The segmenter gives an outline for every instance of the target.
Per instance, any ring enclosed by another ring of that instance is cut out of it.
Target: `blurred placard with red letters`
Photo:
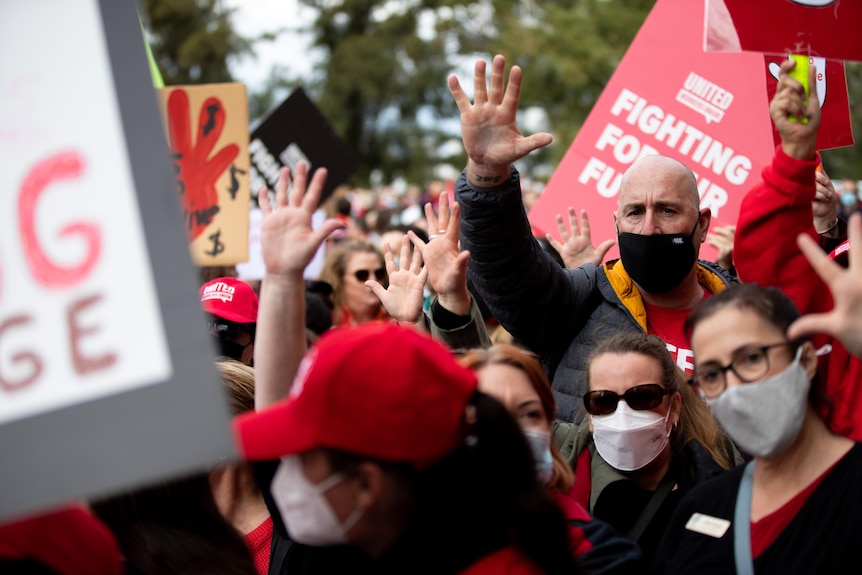
[[[42,510],[75,498],[86,498],[206,467],[231,451],[224,394],[219,386],[198,300],[194,269],[189,258],[173,190],[170,166],[134,3],[105,0],[35,0],[4,3],[0,29],[0,214],[0,461],[0,519]]]

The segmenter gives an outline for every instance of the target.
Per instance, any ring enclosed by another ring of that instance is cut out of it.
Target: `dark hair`
[[[698,304],[684,322],[684,332],[690,338],[699,323],[727,307],[733,306],[742,311],[752,312],[784,334],[792,323],[801,315],[793,300],[777,287],[764,287],[754,283],[743,283],[733,285]],[[809,393],[809,401],[821,414],[828,425],[831,421],[834,409],[834,404],[820,384],[816,372]],[[806,336],[793,341],[798,345],[811,339]]]
[[[464,442],[444,459],[426,469],[415,471],[409,464],[383,462],[384,468],[397,483],[405,501],[410,501],[413,505],[402,541],[407,547],[406,557],[415,560],[410,551],[414,550],[422,556],[421,564],[411,564],[411,573],[457,573],[492,551],[511,545],[515,546],[546,574],[583,573],[570,548],[569,526],[557,504],[536,477],[532,452],[518,424],[503,405],[493,397],[477,391],[469,401],[475,420],[464,425]],[[330,463],[336,471],[346,472],[368,458],[350,455],[330,453]],[[445,552],[427,554],[429,541],[440,541],[441,533],[446,535]]]
[[[92,510],[113,532],[119,544],[128,570],[149,575],[174,575],[178,573],[197,573],[213,575],[247,575],[255,572],[254,564],[244,539],[220,513],[213,498],[207,474],[198,474],[189,477],[159,484],[90,503]]]
[[[731,305],[741,310],[753,312],[785,334],[789,326],[800,317],[800,313],[792,300],[777,287],[763,287],[753,283],[742,283],[733,285],[705,300],[695,307],[686,319],[684,325],[685,334],[690,337],[696,326],[703,320],[713,315],[723,308]]]

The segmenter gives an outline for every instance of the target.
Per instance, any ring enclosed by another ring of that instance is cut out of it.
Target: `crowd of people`
[[[223,273],[207,275],[198,294],[233,417],[238,457],[195,476],[83,503],[57,513],[0,526],[0,565],[5,573],[275,574],[313,573],[544,574],[853,572],[862,557],[852,526],[862,505],[853,488],[862,473],[862,304],[862,217],[847,200],[852,182],[832,183],[815,148],[820,116],[816,93],[806,96],[784,62],[769,113],[783,140],[760,182],[745,196],[736,225],[710,230],[711,212],[701,208],[695,177],[685,164],[661,155],[645,156],[631,165],[622,178],[614,221],[618,237],[593,245],[586,212],[560,214],[557,235],[535,236],[515,162],[551,141],[549,133],[522,135],[516,119],[522,72],[498,56],[475,64],[472,102],[454,76],[448,83],[458,109],[468,162],[451,196],[443,188],[401,210],[392,225],[359,219],[350,202],[336,196],[332,216],[315,229],[311,223],[328,173],[283,169],[273,197],[261,190],[263,280],[249,283]],[[309,281],[306,270],[321,245],[328,253],[318,278]],[[717,262],[698,258],[704,242],[717,248]],[[614,243],[621,257],[604,261]]]

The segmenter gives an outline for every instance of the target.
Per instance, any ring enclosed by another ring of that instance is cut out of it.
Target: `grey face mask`
[[[781,454],[791,445],[798,435],[805,415],[808,394],[811,382],[800,362],[802,350],[801,345],[793,362],[785,371],[758,382],[745,384],[728,389],[717,398],[707,400],[715,416],[730,437],[742,451],[756,457],[771,458]]]

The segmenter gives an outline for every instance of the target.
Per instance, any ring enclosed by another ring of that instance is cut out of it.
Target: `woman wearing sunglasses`
[[[377,295],[365,283],[370,280],[374,280],[386,287],[388,283],[387,273],[382,252],[369,241],[361,239],[337,243],[327,254],[319,279],[332,285],[334,306],[333,315],[333,325],[342,325],[359,324],[385,318],[386,314]]]
[[[741,461],[705,404],[688,386],[684,374],[677,368],[661,338],[639,332],[617,334],[600,342],[592,353],[587,374],[587,392],[583,399],[588,416],[578,425],[558,424],[554,438],[575,471],[574,496],[589,511],[638,543],[647,559],[653,561],[664,529],[681,497],[694,486]]]
[[[858,519],[862,506],[862,447],[828,428],[830,407],[816,376],[818,359],[811,341],[787,338],[787,329],[800,315],[792,300],[776,288],[764,288],[754,284],[742,284],[711,298],[695,309],[686,322],[696,360],[693,382],[699,386],[716,417],[739,448],[754,457],[749,463],[696,488],[680,503],[666,533],[660,552],[665,573],[798,573],[802,567],[809,573],[857,573],[862,559],[862,548],[858,541]],[[845,385],[859,385],[858,381],[847,379]]]
[[[527,437],[536,461],[536,472],[562,509],[569,524],[571,546],[579,562],[593,575],[619,575],[629,573],[643,573],[646,565],[640,550],[632,541],[618,533],[606,523],[593,517],[571,495],[574,478],[573,471],[561,455],[551,435],[556,413],[556,404],[550,384],[538,359],[530,353],[514,345],[498,344],[488,348],[470,350],[460,357],[459,363],[477,373],[479,390],[499,400],[509,410]]]

